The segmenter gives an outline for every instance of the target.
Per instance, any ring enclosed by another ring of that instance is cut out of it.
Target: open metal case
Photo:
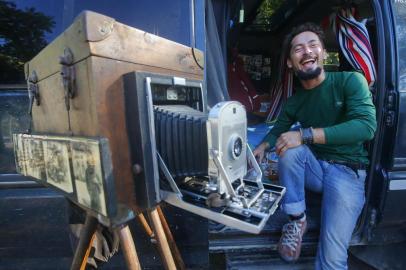
[[[269,218],[275,211],[285,191],[284,187],[262,183],[262,173],[247,143],[247,124],[245,108],[239,103],[234,101],[219,103],[206,113],[202,89],[202,83],[198,81],[149,73],[135,72],[124,75],[124,90],[126,103],[127,127],[129,132],[139,125],[131,121],[132,108],[135,104],[134,93],[145,96],[145,102],[146,106],[143,111],[148,126],[144,129],[151,136],[152,146],[157,152],[157,161],[159,168],[159,183],[149,182],[145,184],[155,191],[159,186],[161,199],[168,203],[212,220],[241,230],[253,233],[259,233]],[[255,171],[248,175],[256,175],[251,179],[246,179],[247,171]]]

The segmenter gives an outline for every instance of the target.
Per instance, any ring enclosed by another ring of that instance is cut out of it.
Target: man
[[[293,29],[285,40],[288,51],[287,65],[299,80],[301,85],[293,96],[288,99],[276,123],[263,142],[254,151],[254,155],[261,161],[265,151],[275,146],[276,152],[279,156],[279,175],[281,184],[287,188],[282,207],[291,220],[283,228],[278,250],[283,259],[290,262],[297,260],[300,254],[302,237],[306,230],[305,199],[305,187],[317,192],[323,192],[320,237],[316,260],[316,269],[347,269],[347,251],[352,234],[365,201],[364,184],[368,162],[367,153],[364,147],[364,142],[373,138],[376,127],[375,110],[367,83],[362,74],[354,72],[324,72],[323,61],[327,56],[323,42],[323,31],[313,23],[306,23]],[[302,128],[298,131],[288,131],[294,122],[300,122]]]

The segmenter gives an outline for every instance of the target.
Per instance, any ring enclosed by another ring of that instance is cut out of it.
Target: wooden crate
[[[129,138],[126,126],[125,103],[123,89],[123,75],[130,72],[139,71],[180,77],[192,80],[203,80],[203,55],[200,51],[122,24],[109,17],[89,11],[85,11],[78,16],[71,26],[29,62],[25,66],[25,72],[31,91],[37,91],[39,95],[32,108],[33,134],[59,135],[77,137],[98,137],[107,139],[111,154],[112,170],[115,186],[115,191],[118,203],[137,210],[141,203],[136,201],[135,190],[142,187],[134,186],[134,178],[129,150]]]

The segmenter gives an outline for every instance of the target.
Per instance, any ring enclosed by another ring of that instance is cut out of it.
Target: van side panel
[[[381,214],[379,227],[392,226],[406,222],[406,213],[401,206],[406,204],[406,103],[406,1],[393,0],[383,4],[384,8],[388,13],[387,19],[393,18],[392,24],[388,24],[387,27],[393,27],[389,32],[393,32],[393,36],[387,33],[389,40],[396,41],[386,48],[393,51],[388,56],[392,55],[393,58],[387,56],[387,83],[388,87],[386,95],[385,108],[385,135],[382,154],[383,168],[385,181],[382,189],[380,207]]]
[[[394,169],[400,170],[406,170],[406,98],[406,1],[397,1],[395,0],[393,4],[393,9],[395,22],[395,26],[397,45],[398,74],[399,111],[398,123],[396,140],[394,152]]]

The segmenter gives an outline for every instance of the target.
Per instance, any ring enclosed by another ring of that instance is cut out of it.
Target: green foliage
[[[327,54],[327,58],[324,62],[324,64],[328,65],[332,65],[339,66],[339,56],[338,52],[328,52]]]
[[[48,44],[45,38],[45,32],[51,32],[55,24],[51,17],[45,15],[37,11],[33,8],[28,8],[24,10],[18,9],[14,3],[4,0],[0,0],[0,80],[3,84],[5,81],[12,82],[16,82],[21,81],[22,72],[24,63],[30,60],[43,48]]]
[[[281,5],[285,0],[264,0],[261,5],[259,9],[259,12],[256,18],[255,23],[258,24],[266,25],[270,25],[270,19],[271,17],[274,13]]]

